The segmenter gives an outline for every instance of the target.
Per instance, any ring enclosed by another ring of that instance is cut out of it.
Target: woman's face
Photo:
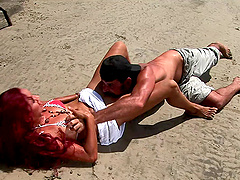
[[[42,115],[43,108],[42,104],[38,95],[32,95],[31,92],[26,89],[21,89],[21,93],[27,96],[28,102],[31,107],[33,115],[33,121],[37,123],[40,123],[40,119]]]

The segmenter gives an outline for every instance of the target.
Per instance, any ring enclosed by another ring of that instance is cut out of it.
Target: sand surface
[[[239,48],[240,32],[240,0],[117,0],[15,0],[1,0],[0,5],[9,12],[13,26],[5,28],[3,16],[0,14],[0,93],[12,87],[28,88],[33,94],[40,94],[43,100],[74,93],[79,91],[85,87],[91,78],[96,67],[111,45],[115,42],[121,40],[127,44],[131,61],[135,63],[142,62],[148,62],[170,48],[191,47],[203,47],[212,42],[220,41],[231,48],[233,55],[233,61],[221,60],[218,65],[211,70],[211,80],[208,84],[216,88],[222,87],[231,83],[234,77],[240,75],[240,52]],[[115,145],[99,149],[99,158],[95,166],[83,163],[72,163],[65,165],[58,170],[58,178],[64,179],[97,179],[104,180],[111,179],[120,180],[144,179],[175,180],[203,180],[227,179],[235,180],[240,179],[240,108],[239,104],[240,96],[236,95],[233,99],[213,120],[209,121],[199,118],[190,118],[184,115],[184,111],[171,107],[166,102],[153,114],[147,117],[140,117],[128,124],[124,137]],[[52,171],[39,171],[29,172],[19,168],[11,170],[1,167],[0,180],[31,179],[54,179]]]

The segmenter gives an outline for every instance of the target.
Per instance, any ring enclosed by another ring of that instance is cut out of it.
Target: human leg
[[[189,80],[184,83],[183,83],[180,85],[179,86],[181,91],[186,97],[186,98],[192,102],[200,104],[214,89],[203,82],[200,78],[193,76],[189,78]]]
[[[211,92],[201,104],[204,105],[217,107],[218,109],[219,110],[220,110],[227,105],[234,96],[238,93],[239,93],[240,89],[240,77],[235,77],[232,83],[226,87],[221,88]]]
[[[194,53],[195,60],[193,59],[195,62],[195,66],[193,68],[193,76],[197,76],[198,77],[202,76],[205,72],[209,71],[211,68],[217,64],[219,59],[224,58],[228,59],[232,59],[232,54],[229,48],[218,42],[216,43],[212,43],[207,46],[207,48],[198,48],[195,54]]]
[[[180,82],[177,83],[181,84],[187,82],[191,76],[201,77],[204,73],[208,71],[214,66],[217,64],[220,58],[226,58],[230,59],[232,58],[231,51],[227,47],[220,43],[211,43],[205,48],[189,49],[191,48],[174,49],[179,52],[183,58],[184,62],[183,67],[183,71],[182,78]]]
[[[87,86],[88,88],[95,89],[98,84],[101,80],[100,73],[99,73],[103,60],[110,56],[117,55],[121,55],[125,57],[128,61],[130,61],[129,58],[127,48],[125,44],[123,42],[119,41],[115,43],[114,43],[106,54],[103,59],[98,66],[91,80]]]
[[[214,43],[212,43],[207,46],[207,48],[198,48],[196,52],[196,49],[193,49],[194,55],[192,59],[195,63],[193,69],[193,76],[197,76],[198,77],[202,76],[205,72],[209,71],[211,68],[217,64],[219,59],[224,58],[228,59],[232,59],[232,55],[230,49],[224,45],[218,42]]]
[[[149,110],[158,104],[165,99],[166,99],[168,103],[172,106],[182,109],[186,110],[186,113],[192,115],[209,119],[213,118],[217,111],[217,108],[213,107],[205,107],[201,105],[194,103],[190,102],[182,93],[179,88],[176,82],[172,80],[173,81],[169,81],[166,80],[159,82],[156,84],[154,89],[144,108],[143,112],[145,112]]]
[[[207,46],[208,47],[215,47],[219,50],[221,54],[220,58],[232,59],[232,54],[229,48],[222,44],[218,42],[214,43],[212,43]]]
[[[191,102],[184,96],[179,87],[176,83],[171,89],[170,94],[169,92],[169,97],[167,98],[166,99],[169,104],[175,107],[180,108],[186,110],[186,113],[191,115],[205,118],[210,119],[212,119],[216,113],[217,112],[217,108],[213,107],[207,107]]]
[[[201,76],[210,69],[217,64],[218,60],[220,59],[220,55],[218,49],[215,47],[210,47],[207,49],[200,48],[198,49],[188,49],[190,48],[174,49],[180,53],[183,59],[183,68],[181,80],[177,83],[180,85],[187,82],[192,76],[200,77]],[[216,50],[216,54],[215,52]]]
[[[232,57],[231,51],[227,47],[220,43],[212,43],[207,46],[210,48],[216,48],[214,49],[208,49],[204,48],[198,50],[201,51],[203,50],[204,53],[198,54],[198,52],[194,54],[193,58],[191,57],[193,61],[197,62],[194,67],[189,66],[191,67],[193,72],[191,77],[187,79],[184,83],[180,83],[179,85],[181,90],[188,99],[193,102],[208,106],[212,106],[217,107],[219,111],[220,110],[226,105],[239,90],[239,77],[236,77],[233,82],[233,83],[226,87],[218,89],[219,90],[214,91],[213,88],[209,87],[198,78],[203,72],[204,74],[205,70],[209,70],[213,65],[217,63],[218,59],[216,59],[217,55],[220,58],[224,58],[231,59]],[[194,58],[194,56],[197,57],[197,61]],[[193,77],[195,76],[199,76],[197,77]]]

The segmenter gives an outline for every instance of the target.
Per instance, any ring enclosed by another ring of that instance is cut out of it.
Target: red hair
[[[40,134],[34,131],[33,126],[32,109],[28,102],[26,95],[22,94],[19,88],[12,88],[5,92],[0,95],[0,136],[1,144],[0,148],[1,154],[1,159],[9,165],[13,165],[13,166],[25,164],[32,168],[36,169],[41,168],[51,168],[54,164],[60,155],[63,154],[72,143],[72,142],[65,140],[65,135],[62,131],[60,137],[53,137],[49,134]],[[62,142],[64,148],[60,148],[58,142]]]

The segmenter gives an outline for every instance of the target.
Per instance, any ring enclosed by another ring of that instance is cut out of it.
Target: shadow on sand
[[[149,111],[133,120],[127,123],[123,137],[116,143],[108,146],[103,146],[99,145],[99,152],[102,153],[119,152],[123,152],[127,147],[133,138],[134,139],[146,138],[160,133],[175,127],[180,124],[192,118],[192,117],[189,116],[185,114],[182,115],[171,119],[159,122],[153,125],[143,125],[139,124],[143,119],[151,115],[157,111],[163,104],[164,103],[161,103]]]

